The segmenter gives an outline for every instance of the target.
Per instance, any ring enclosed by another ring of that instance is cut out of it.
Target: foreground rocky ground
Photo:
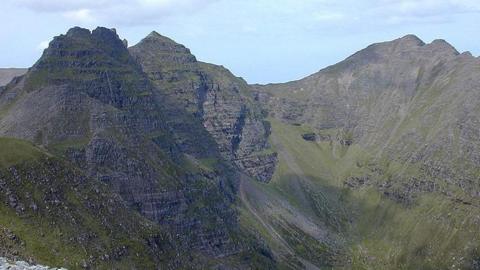
[[[0,257],[0,270],[67,270],[64,268],[50,268],[46,266],[38,265],[32,265],[28,263],[23,261],[19,261],[13,262],[6,259],[7,258]]]

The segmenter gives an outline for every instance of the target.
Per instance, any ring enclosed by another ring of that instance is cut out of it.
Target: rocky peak
[[[415,35],[410,34],[393,41],[393,43],[406,47],[417,47],[425,45],[425,44],[420,38]]]
[[[222,156],[228,160],[233,161],[242,171],[259,180],[267,182],[271,179],[276,165],[276,154],[271,151],[263,151],[269,148],[267,140],[269,133],[269,128],[259,107],[251,100],[246,82],[236,77],[223,67],[198,62],[186,47],[156,32],[152,32],[138,44],[128,49],[157,88],[157,94],[163,96],[165,100],[170,100],[169,113],[178,115],[179,108],[183,107],[196,118],[215,141]],[[173,123],[177,130],[185,131],[186,123]]]
[[[74,27],[70,29],[69,29],[67,33],[66,34],[67,37],[76,38],[80,37],[83,38],[87,38],[91,35],[91,31],[88,29],[83,28],[79,27]]]
[[[153,31],[139,43],[131,48],[135,55],[142,55],[147,56],[151,59],[156,59],[156,61],[163,66],[166,66],[174,64],[180,64],[193,63],[197,61],[194,55],[190,51],[190,50],[183,45],[178,43],[167,37],[161,35],[157,32]]]
[[[360,66],[367,65],[376,62],[382,62],[386,60],[391,58],[395,54],[414,51],[426,45],[421,39],[414,35],[411,34],[391,41],[389,41],[378,43],[373,44],[364,49],[357,52],[342,62],[329,68],[329,70],[336,69],[332,67],[336,67],[343,66],[344,68],[351,69]]]
[[[92,31],[92,38],[97,41],[100,42],[104,42],[104,43],[113,45],[114,44],[123,44],[123,43],[120,39],[115,29],[110,29],[102,27],[97,27],[96,29]]]
[[[380,54],[385,57],[390,57],[392,53],[410,52],[415,51],[426,45],[420,38],[415,35],[410,34],[394,40],[381,43],[372,45],[376,48],[376,52]]]
[[[97,52],[100,50],[107,53],[113,57],[117,57],[128,53],[123,41],[119,37],[114,29],[110,29],[102,27],[99,27],[92,31],[88,29],[77,27],[73,27],[66,34],[55,37],[46,50],[39,62],[51,56],[58,56],[63,57],[67,54],[70,54],[76,52],[77,54],[75,58],[80,59],[80,58],[85,59],[84,55],[78,55],[78,52]]]
[[[42,56],[27,75],[25,84],[27,91],[33,91],[48,86],[65,86],[78,92],[82,92],[105,103],[120,107],[128,106],[136,102],[141,97],[140,93],[149,93],[148,79],[142,76],[141,70],[114,29],[99,27],[92,31],[78,27],[69,30],[66,35],[62,35],[55,37],[44,52]]]
[[[439,53],[447,55],[459,55],[459,52],[450,44],[446,41],[442,39],[437,39],[433,41],[429,44],[427,46],[429,50],[435,52],[435,53]]]

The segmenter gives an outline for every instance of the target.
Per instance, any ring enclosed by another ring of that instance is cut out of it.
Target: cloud
[[[315,31],[334,26],[340,26],[345,30],[376,26],[381,27],[385,24],[393,25],[425,23],[437,24],[453,21],[457,15],[467,13],[480,12],[480,1],[476,0],[347,0],[340,1],[332,0],[180,0],[28,0],[6,0],[15,5],[40,13],[48,13],[59,14],[69,22],[88,27],[99,25],[105,25],[115,27],[159,24],[173,18],[179,24],[183,24],[197,20],[189,18],[198,15],[200,24],[213,24],[208,21],[214,21],[218,29],[221,25],[238,28],[245,33],[251,34],[255,33],[262,34],[262,30],[267,28],[290,29],[295,32],[301,29],[311,29]],[[215,4],[214,9],[209,7]]]
[[[36,49],[39,51],[43,51],[44,49],[48,48],[49,44],[49,41],[47,40],[40,42],[37,47]]]
[[[447,22],[457,15],[467,13],[476,13],[480,12],[480,2],[476,0],[415,0],[378,0],[377,7],[372,9],[372,12],[378,16],[384,19],[389,23],[400,23],[411,22],[415,23],[426,22],[438,23]]]
[[[63,16],[68,19],[72,21],[77,22],[83,24],[90,24],[95,22],[97,20],[93,17],[91,9],[78,9],[80,10],[67,11],[62,13]]]
[[[55,12],[64,12],[81,9],[109,8],[119,4],[124,4],[127,2],[124,0],[119,0],[115,1],[109,0],[64,0],[60,1],[52,0],[10,0],[18,6],[24,7],[38,12],[48,12],[46,13]]]
[[[219,0],[64,0],[60,1],[56,0],[6,0],[17,6],[31,10],[35,12],[60,14],[67,19],[73,22],[87,24],[99,23],[106,24],[129,25],[140,25],[163,21],[166,17],[174,15],[187,14],[198,11]]]

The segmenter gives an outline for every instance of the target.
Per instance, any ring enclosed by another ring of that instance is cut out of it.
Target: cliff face
[[[341,62],[299,81],[278,85],[256,86],[258,93],[257,98],[264,102],[274,116],[292,123],[304,123],[315,127],[320,135],[333,131],[337,133],[336,139],[359,145],[371,152],[378,160],[382,157],[409,164],[419,164],[429,180],[440,178],[447,183],[459,186],[466,192],[476,196],[479,190],[475,180],[478,171],[480,150],[475,143],[479,138],[478,107],[480,100],[479,61],[468,53],[460,54],[450,45],[442,40],[437,40],[427,45],[415,36],[407,36],[397,40],[372,45]]]
[[[372,45],[339,63],[301,80],[289,83],[251,86],[222,67],[199,62],[186,47],[154,32],[133,47],[127,48],[113,29],[99,28],[93,31],[75,27],[66,34],[56,37],[35,65],[0,89],[0,257],[68,268],[197,269],[314,269],[318,268],[359,269],[477,269],[480,256],[480,190],[478,179],[480,172],[480,103],[479,60],[467,53],[460,54],[442,39],[426,44],[412,35],[392,41]]]
[[[215,141],[222,156],[234,162],[245,173],[264,182],[268,182],[272,176],[276,166],[276,154],[271,151],[268,144],[269,126],[265,120],[265,116],[252,99],[248,86],[245,81],[232,75],[229,71],[222,67],[204,63],[197,61],[187,48],[154,32],[129,50],[155,85],[156,93],[170,104],[169,112],[174,116],[169,119],[180,120],[175,115],[175,111],[180,107],[189,112],[196,122],[201,124],[209,133]],[[183,128],[188,132],[192,132],[192,127],[182,127],[182,122],[173,125],[176,129],[176,133]]]
[[[255,97],[270,113],[275,147],[279,152],[279,167],[270,186],[262,187],[249,186],[250,202],[260,201],[271,208],[256,207],[256,214],[271,225],[271,230],[280,234],[293,252],[285,248],[284,253],[298,256],[318,266],[360,269],[439,269],[446,268],[478,269],[479,247],[478,230],[480,207],[479,165],[480,61],[467,52],[461,54],[445,41],[439,39],[427,45],[417,37],[410,35],[396,40],[372,45],[339,63],[301,80],[282,84],[254,85]],[[298,235],[310,240],[298,241]],[[320,260],[314,254],[328,257]]]
[[[25,76],[9,84],[0,94],[0,135],[25,139],[43,146],[56,155],[66,158],[90,177],[108,184],[112,192],[119,194],[129,207],[137,210],[147,218],[166,227],[168,236],[172,239],[173,248],[178,254],[201,253],[199,264],[204,265],[223,257],[228,258],[253,251],[261,246],[240,230],[233,205],[235,198],[238,175],[218,152],[215,141],[181,106],[172,111],[172,103],[164,97],[150,81],[114,31],[106,28],[98,28],[91,32],[87,29],[73,28],[67,34],[56,37],[40,59]],[[184,127],[188,127],[193,132],[189,134]],[[178,263],[191,263],[186,260]]]

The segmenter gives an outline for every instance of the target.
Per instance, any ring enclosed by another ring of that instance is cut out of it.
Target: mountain
[[[175,116],[168,108],[173,105],[149,79],[114,30],[100,27],[92,31],[80,28],[72,28],[64,35],[55,37],[36,64],[22,78],[7,85],[0,95],[0,135],[28,140],[70,163],[91,178],[107,185],[110,192],[118,194],[129,208],[137,211],[151,221],[166,228],[164,232],[173,244],[162,252],[172,250],[177,254],[162,266],[179,267],[250,264],[255,259],[260,263],[270,264],[274,262],[258,238],[238,225],[235,207],[239,175],[243,173],[221,155],[221,149],[212,136],[191,113],[179,106],[175,107]],[[183,129],[174,123],[182,118],[191,132],[177,132]],[[243,139],[238,137],[235,142],[241,143]],[[244,115],[245,122],[251,118]],[[243,127],[234,127],[241,132]],[[136,264],[134,268],[144,268]],[[98,260],[91,263],[98,265]],[[256,251],[265,249],[263,253]]]
[[[29,264],[74,269],[450,269],[479,269],[480,265],[480,170],[480,75],[480,60],[467,53],[460,53],[443,39],[427,44],[412,34],[396,40],[371,45],[341,62],[300,80],[283,84],[250,85],[223,67],[198,61],[187,47],[154,31],[131,48],[121,40],[114,29],[100,27],[92,31],[76,27],[54,38],[35,65],[0,89],[0,266],[23,260]]]
[[[27,71],[27,69],[17,68],[0,68],[0,87],[3,86],[4,86],[10,82],[13,78],[20,76],[26,73]]]
[[[182,132],[182,127],[184,132],[191,133],[192,127],[185,127],[185,122],[175,114],[179,107],[185,108],[189,113],[194,115],[196,121],[201,123],[220,147],[220,152],[224,158],[231,160],[245,172],[249,175],[261,181],[268,182],[274,172],[276,161],[276,153],[269,151],[268,138],[270,130],[269,124],[265,119],[265,112],[260,110],[251,97],[248,84],[242,79],[236,77],[223,67],[197,61],[187,48],[155,32],[153,32],[138,44],[130,48],[130,52],[135,57],[156,87],[159,94],[172,106],[167,106],[166,110],[171,116],[176,133]],[[196,141],[199,136],[195,136]]]
[[[448,269],[457,267],[461,269],[477,269],[479,264],[478,225],[480,213],[479,149],[480,60],[469,53],[460,53],[444,40],[436,40],[427,45],[416,36],[410,35],[396,40],[372,45],[341,62],[300,80],[282,84],[254,85],[255,96],[270,113],[273,128],[272,139],[280,157],[280,163],[270,187],[254,185],[250,188],[258,193],[249,199],[276,206],[267,210],[257,207],[257,211],[267,220],[278,233],[285,232],[283,238],[297,254],[308,250],[296,248],[299,233],[327,248],[325,253],[333,257],[329,265],[344,267],[348,265],[361,269]],[[326,261],[319,259],[317,266]]]

